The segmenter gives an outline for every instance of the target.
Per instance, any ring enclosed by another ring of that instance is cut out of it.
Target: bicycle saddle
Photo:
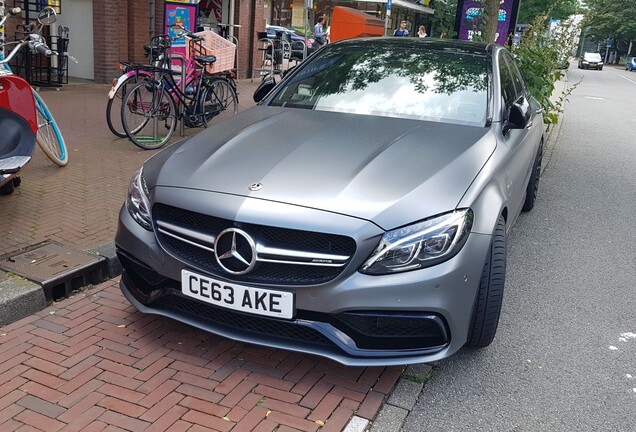
[[[216,56],[212,55],[208,55],[210,56],[195,56],[195,61],[202,64],[211,64],[215,62],[216,60]]]

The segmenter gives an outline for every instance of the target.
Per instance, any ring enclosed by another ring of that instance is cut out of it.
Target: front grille
[[[168,224],[214,238],[223,230],[232,227],[239,228],[247,233],[260,245],[272,248],[305,252],[316,254],[325,254],[352,257],[356,247],[354,240],[345,236],[297,230],[237,222],[189,211],[158,203],[153,206],[156,236],[163,248],[188,265],[207,273],[227,278],[228,274],[218,265],[210,242],[202,246],[179,236],[168,235],[158,228],[158,223]],[[240,282],[285,285],[309,285],[325,283],[333,279],[343,271],[348,261],[348,257],[340,266],[303,263],[273,262],[259,261],[250,272],[242,275],[232,275],[231,279]]]
[[[210,323],[256,334],[304,343],[323,345],[334,345],[331,341],[319,332],[310,328],[290,322],[253,315],[245,314],[203,303],[193,299],[177,295],[167,295],[154,302],[152,306],[160,309],[175,310],[199,320],[204,320]]]
[[[298,323],[298,321],[313,322],[322,330],[334,335],[341,341],[343,333],[356,344],[348,354],[355,355],[359,350],[380,351],[397,351],[406,350],[410,352],[423,351],[432,352],[437,351],[448,345],[450,338],[446,321],[438,314],[423,312],[378,311],[355,311],[332,314],[297,309],[295,320],[290,321],[239,312],[219,307],[181,295],[181,285],[179,281],[165,278],[118,248],[118,253],[124,269],[122,279],[131,294],[139,301],[152,309],[168,312],[176,312],[181,316],[175,318],[192,322],[203,321],[228,329],[296,342],[301,344],[325,346],[336,348],[339,344],[333,342],[319,330]],[[340,345],[339,349],[350,350]]]
[[[439,348],[448,343],[445,327],[440,318],[434,315],[408,316],[395,315],[391,316],[373,314],[363,315],[345,313],[334,315],[298,310],[296,319],[328,323],[339,329],[353,340],[357,348],[382,351],[401,350],[417,350]],[[294,341],[294,342],[336,347],[334,343],[317,330],[289,321],[238,312],[214,306],[177,294],[171,294],[161,297],[149,306],[170,311],[177,311],[190,317],[230,329],[248,332],[252,334]]]

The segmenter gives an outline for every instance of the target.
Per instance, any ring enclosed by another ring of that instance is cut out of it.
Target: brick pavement
[[[127,302],[117,287],[117,278],[52,305],[35,314],[0,329],[0,431],[42,431],[201,430],[241,431],[341,431],[353,414],[372,421],[400,375],[401,368],[351,368],[318,357],[244,344],[203,332],[166,318],[140,314]],[[48,89],[40,92],[59,123],[70,153],[69,165],[61,169],[51,163],[39,149],[22,175],[23,183],[11,196],[0,196],[0,256],[49,240],[78,249],[90,249],[114,241],[119,208],[124,201],[130,176],[154,151],[142,151],[125,139],[118,139],[109,132],[105,119],[107,85],[90,83],[69,85],[58,91]],[[251,96],[258,82],[240,81],[241,110],[253,105]]]
[[[60,91],[52,89],[42,89],[40,93],[56,119],[65,139],[69,153],[69,164],[61,169],[49,161],[40,149],[36,148],[33,160],[22,173],[22,184],[12,195],[0,196],[0,256],[49,240],[80,249],[90,249],[113,241],[115,235],[119,209],[125,199],[130,178],[146,159],[156,152],[139,149],[128,140],[115,137],[109,130],[106,122],[105,111],[110,85],[90,83],[64,85]],[[253,106],[252,95],[259,81],[241,80],[239,84],[240,110]],[[186,135],[194,133],[196,129],[186,129]],[[175,139],[180,138],[177,130]]]
[[[292,352],[244,344],[210,334],[162,317],[141,314],[134,309],[121,294],[115,279],[54,304],[42,311],[0,329],[0,427],[2,431],[164,431],[341,431],[353,415],[372,420],[400,375],[401,367],[380,368],[346,367],[326,359]]]

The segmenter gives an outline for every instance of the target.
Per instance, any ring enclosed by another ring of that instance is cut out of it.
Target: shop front
[[[316,0],[274,0],[269,23],[275,25],[295,28],[304,31],[305,26],[311,32],[319,16],[325,16],[325,30],[330,26],[333,11],[335,6],[343,6],[360,10],[373,17],[385,20],[387,27],[387,34],[391,35],[402,20],[406,20],[410,35],[415,35],[419,26],[424,24],[429,35],[432,34],[431,26],[434,9],[427,6],[429,0],[420,1],[392,0],[391,14],[387,18],[387,0],[365,0],[354,2],[348,1]]]

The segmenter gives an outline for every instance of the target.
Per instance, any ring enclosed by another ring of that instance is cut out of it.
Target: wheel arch
[[[475,195],[467,193],[458,205],[458,208],[464,208],[468,207],[473,210],[474,216],[472,232],[489,235],[493,233],[496,227],[499,216],[503,216],[507,226],[509,218],[509,205],[504,186],[494,177]]]

